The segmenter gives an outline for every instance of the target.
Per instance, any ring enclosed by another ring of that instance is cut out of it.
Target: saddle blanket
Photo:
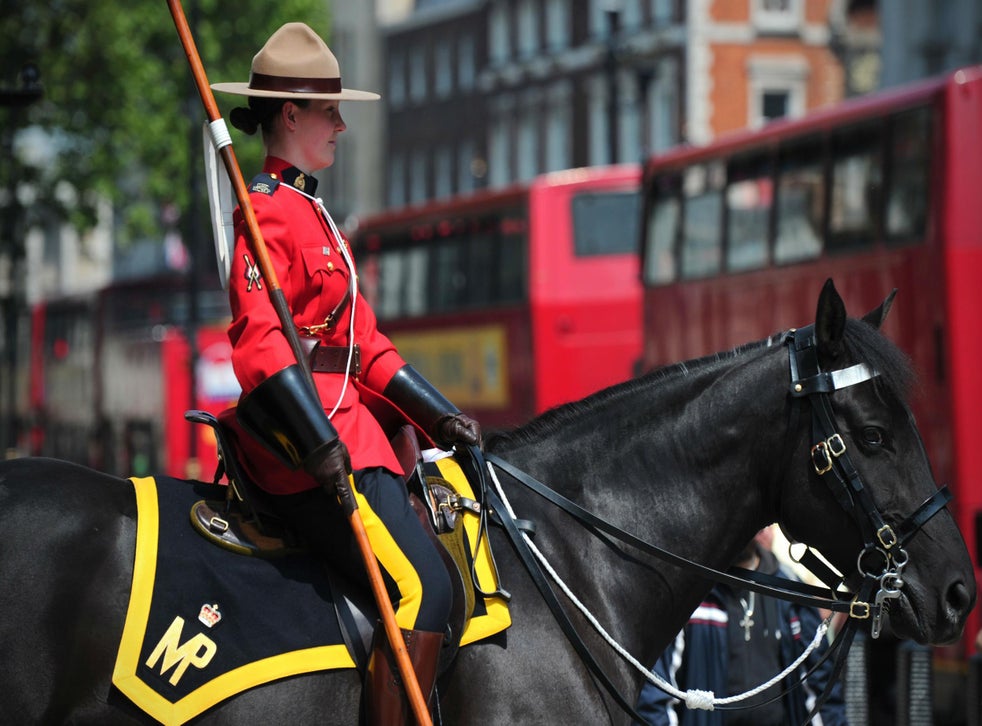
[[[233,553],[216,546],[194,531],[190,522],[190,507],[200,499],[223,499],[225,487],[159,477],[131,478],[136,493],[138,516],[133,581],[125,625],[113,674],[113,684],[136,705],[162,724],[181,724],[239,692],[273,680],[321,670],[355,667],[355,661],[344,643],[326,573],[318,559],[304,555],[267,559]],[[495,604],[469,623],[461,643],[473,642],[503,630],[510,625],[506,604]]]

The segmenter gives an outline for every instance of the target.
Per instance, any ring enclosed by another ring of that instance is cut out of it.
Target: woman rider
[[[395,609],[424,698],[431,695],[451,603],[451,584],[438,553],[409,504],[400,466],[382,426],[365,404],[381,396],[442,446],[480,443],[479,424],[461,413],[410,366],[377,327],[375,315],[357,289],[357,279],[347,242],[315,194],[317,181],[311,173],[333,165],[339,135],[346,129],[339,102],[377,100],[378,94],[342,88],[338,60],[319,36],[304,23],[288,23],[276,31],[253,59],[249,83],[214,83],[213,89],[249,97],[249,106],[234,109],[229,118],[235,127],[250,134],[261,128],[266,154],[263,170],[250,184],[250,201],[296,328],[309,345],[317,345],[310,357],[316,393],[307,386],[262,281],[241,212],[236,211],[236,242],[230,274],[232,364],[243,391],[236,417],[251,436],[242,437],[247,467],[306,545],[353,580],[367,582],[355,541],[334,492],[352,468],[361,515]],[[368,723],[397,724],[408,720],[408,707],[382,633],[378,633],[368,671],[366,709]]]

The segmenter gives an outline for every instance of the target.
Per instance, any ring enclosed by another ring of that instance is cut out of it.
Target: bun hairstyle
[[[229,114],[229,121],[237,129],[249,135],[255,134],[258,129],[262,128],[264,137],[271,132],[274,120],[285,102],[289,100],[298,106],[305,108],[309,106],[309,99],[296,99],[257,97],[250,97],[248,107],[234,107]]]

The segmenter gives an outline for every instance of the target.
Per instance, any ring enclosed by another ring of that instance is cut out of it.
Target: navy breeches
[[[444,632],[451,606],[452,592],[449,576],[435,545],[423,530],[422,524],[412,508],[402,479],[381,468],[355,471],[356,495],[361,516],[395,610],[397,623],[402,629]],[[297,494],[271,497],[278,511],[290,523],[306,546],[349,579],[369,587],[367,575],[349,524],[336,499],[319,487]]]

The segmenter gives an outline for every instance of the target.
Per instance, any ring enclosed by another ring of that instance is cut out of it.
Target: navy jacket
[[[664,680],[683,691],[694,689],[712,691],[718,699],[727,696],[727,668],[729,661],[728,617],[723,586],[717,585],[697,608],[684,628],[651,669]],[[725,712],[686,708],[684,703],[646,682],[641,691],[636,708],[650,726],[723,726]],[[762,680],[768,680],[793,662],[811,642],[821,621],[819,613],[813,608],[773,599],[781,629],[780,650],[781,668]],[[825,661],[802,686],[794,688],[784,696],[784,706],[792,726],[802,724],[818,696],[823,692],[831,669],[831,661]],[[812,726],[847,726],[841,683],[836,683],[821,711],[812,722]],[[829,645],[825,642],[815,649],[797,673],[788,677],[782,687],[796,683]],[[773,555],[761,549],[761,570],[793,578],[789,572],[779,568]],[[767,692],[776,694],[778,685]]]

